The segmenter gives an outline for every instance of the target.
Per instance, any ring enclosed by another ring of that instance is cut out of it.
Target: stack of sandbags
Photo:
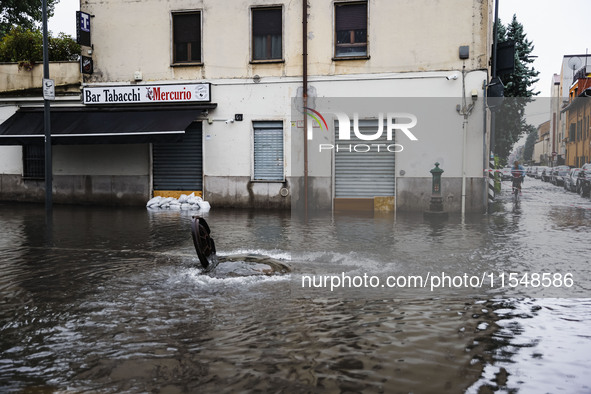
[[[199,210],[203,212],[209,211],[211,207],[209,203],[193,193],[189,195],[181,194],[181,196],[177,199],[173,197],[164,197],[158,196],[149,200],[146,205],[148,209],[163,209],[180,210],[184,209],[189,210]]]

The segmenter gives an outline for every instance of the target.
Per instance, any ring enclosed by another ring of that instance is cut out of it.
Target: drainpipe
[[[487,169],[484,174],[483,197],[483,203],[487,214],[489,209],[488,204],[488,198],[489,176],[489,172],[492,168],[489,168],[490,156],[490,152],[487,148],[487,121],[486,100],[487,96],[486,87],[487,81],[486,78],[483,82],[482,93],[483,100],[482,104],[483,122],[483,169]]]
[[[466,105],[466,96],[465,81],[466,77],[465,64],[465,60],[464,62],[462,72],[462,108],[463,122],[462,126],[463,134],[462,161],[462,168],[461,201],[461,212],[462,218],[464,218],[466,201],[466,160],[467,138],[467,127],[469,112]]]
[[[460,115],[463,116],[462,129],[463,138],[461,168],[462,175],[461,194],[461,209],[462,221],[466,210],[466,166],[467,162],[466,158],[467,142],[467,134],[468,120],[471,113],[474,108],[475,102],[473,97],[472,99],[472,103],[468,105],[466,97],[466,89],[465,82],[467,75],[472,71],[466,71],[465,59],[464,61],[462,69],[462,104],[457,106],[457,110]]]
[[[303,67],[302,71],[303,77],[303,108],[307,107],[308,103],[308,96],[307,92],[308,84],[307,57],[307,36],[308,32],[307,21],[307,0],[302,0],[302,19],[303,27],[302,31]],[[308,144],[307,140],[308,134],[308,123],[304,115],[304,121],[303,123],[304,127],[303,131],[304,151],[304,212],[307,220],[308,208]]]
[[[462,163],[462,174],[461,197],[461,213],[463,219],[465,214],[466,208],[466,160],[467,138],[467,128],[468,120],[467,116],[464,116],[463,125],[462,130],[463,128],[463,140]]]

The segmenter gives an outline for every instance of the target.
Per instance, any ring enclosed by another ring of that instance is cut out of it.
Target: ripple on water
[[[543,381],[555,389],[560,381],[573,391],[590,391],[575,385],[586,377],[591,338],[587,333],[589,303],[519,301],[497,304],[468,297],[426,298],[437,295],[422,291],[420,298],[400,299],[395,291],[379,298],[324,292],[308,297],[292,292],[294,278],[305,273],[416,273],[467,270],[474,274],[493,269],[572,269],[581,282],[590,277],[585,250],[578,248],[589,228],[587,202],[568,195],[552,210],[543,199],[556,189],[531,183],[518,212],[501,197],[499,214],[448,220],[444,225],[428,223],[412,215],[386,219],[338,215],[310,219],[309,224],[274,212],[212,211],[208,219],[222,259],[221,270],[211,275],[201,274],[190,236],[190,218],[176,213],[150,214],[143,209],[118,210],[87,207],[56,207],[53,232],[47,233],[42,220],[43,209],[0,207],[0,224],[4,233],[0,246],[0,387],[18,392],[33,387],[56,391],[121,392],[215,392],[221,387],[230,392],[258,391],[313,392],[462,392],[482,376],[484,386],[490,384],[487,376],[506,376],[493,384],[520,389],[520,381]],[[264,255],[290,268],[280,275],[267,275],[261,261],[246,261],[249,254]],[[559,261],[555,251],[575,240],[574,253],[568,261]],[[504,374],[490,366],[504,366]]]

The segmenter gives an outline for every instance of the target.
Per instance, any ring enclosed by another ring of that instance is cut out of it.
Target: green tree
[[[19,26],[28,29],[33,29],[40,26],[39,25],[42,21],[42,1],[38,0],[0,0],[0,39],[4,37],[10,30],[14,26]],[[54,8],[59,1],[60,0],[47,0],[47,8],[48,18],[53,16]]]
[[[528,162],[532,161],[532,158],[535,144],[538,138],[538,133],[535,127],[531,125],[528,125],[529,132],[526,139],[523,155],[524,162]],[[534,160],[535,162],[535,157]]]
[[[528,40],[522,24],[518,22],[515,14],[509,26],[504,26],[500,22],[497,37],[499,41],[515,41],[515,69],[513,73],[500,76],[505,86],[504,96],[506,100],[496,109],[495,126],[494,151],[499,157],[502,163],[505,164],[513,146],[525,132],[530,130],[524,115],[526,105],[531,101],[531,97],[540,93],[534,91],[533,85],[538,81],[539,72],[535,70],[532,64],[534,60],[530,55],[534,48],[532,41]]]
[[[4,36],[0,42],[0,62],[18,62],[27,69],[35,63],[43,61],[43,41],[42,32],[38,29],[29,30],[21,27],[13,27],[8,34]],[[48,36],[48,43],[49,61],[60,61],[77,60],[80,53],[80,47],[72,37],[61,32],[57,37]]]
[[[75,39],[68,35],[62,32],[60,32],[57,37],[49,36],[48,39],[48,47],[49,61],[59,61],[78,60],[81,52],[80,46]]]
[[[528,40],[522,24],[518,22],[516,15],[513,15],[513,19],[506,29],[506,40],[515,41],[515,71],[511,74],[501,77],[506,86],[505,93],[505,97],[531,97],[540,93],[535,92],[533,86],[538,80],[539,71],[535,70],[533,66],[534,58],[531,57],[534,47],[533,42]]]

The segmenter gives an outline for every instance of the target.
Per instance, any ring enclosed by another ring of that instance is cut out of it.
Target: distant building
[[[568,104],[563,110],[567,134],[565,138],[566,144],[566,164],[573,167],[581,167],[583,164],[591,162],[591,134],[590,130],[591,124],[590,120],[591,116],[591,65],[587,65],[578,70],[574,78],[575,79],[569,90],[569,100]]]
[[[564,109],[570,102],[571,88],[576,82],[582,71],[591,64],[591,55],[565,55],[562,62],[560,76],[554,75],[553,82],[551,106],[550,150],[555,153],[553,165],[567,164],[567,147],[569,139],[568,123]]]
[[[563,103],[563,97],[561,91],[561,75],[554,74],[552,80],[550,104],[550,123],[548,132],[546,142],[543,146],[544,151],[545,165],[563,164],[566,156],[566,148],[564,138],[564,128],[561,119],[561,110]]]
[[[538,126],[537,131],[538,135],[538,139],[534,146],[534,152],[532,158],[535,165],[548,165],[550,161],[551,157],[550,142],[550,128],[551,122],[547,121]]]

